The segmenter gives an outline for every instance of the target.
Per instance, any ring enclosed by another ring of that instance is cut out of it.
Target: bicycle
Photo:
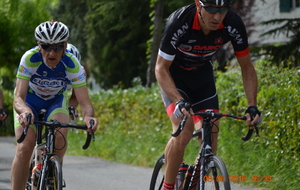
[[[30,161],[29,170],[29,174],[26,186],[26,190],[62,190],[66,185],[63,179],[62,166],[59,158],[55,153],[55,137],[56,129],[61,128],[72,128],[86,130],[88,126],[84,125],[78,125],[72,124],[62,123],[56,120],[45,121],[46,110],[42,109],[38,116],[38,120],[33,122],[36,126],[36,144],[33,151]],[[87,133],[86,143],[81,148],[86,149],[90,146],[91,138],[94,142],[94,132],[91,134]],[[22,135],[17,140],[18,143],[20,143],[25,139],[28,129],[29,125],[24,128]],[[28,123],[31,123],[31,114],[28,114],[27,119]],[[90,123],[92,127],[94,124],[92,119]],[[45,132],[43,135],[43,130]]]
[[[239,120],[246,120],[246,116],[240,117],[228,114],[219,113],[211,111],[207,111],[205,112],[199,112],[194,115],[199,115],[203,117],[203,121],[202,128],[193,132],[193,137],[201,136],[202,141],[201,146],[194,165],[188,165],[183,161],[180,166],[176,179],[175,188],[177,190],[206,190],[210,189],[219,190],[231,190],[230,181],[228,172],[224,163],[220,157],[213,154],[212,151],[212,145],[211,138],[213,123],[223,117],[227,117]],[[163,166],[165,162],[164,155],[163,153],[157,161],[153,171],[150,183],[150,190],[161,190],[163,186],[164,177]],[[253,128],[249,126],[249,129],[246,136],[242,137],[242,140],[247,141],[251,138],[254,130],[255,130],[257,136],[259,136],[258,128],[256,124]],[[172,136],[175,137],[179,135],[183,129],[187,118],[185,115],[179,126],[176,132],[172,132]]]

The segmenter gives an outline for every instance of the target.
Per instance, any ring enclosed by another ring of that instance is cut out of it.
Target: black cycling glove
[[[7,114],[4,109],[0,109],[0,114],[4,115],[8,115]]]
[[[253,120],[257,114],[261,117],[259,119],[256,124],[256,125],[260,123],[262,121],[261,112],[258,110],[257,106],[249,106],[245,112],[245,113],[249,113],[251,117],[251,120]]]
[[[6,115],[7,115],[7,114],[4,109],[0,109],[0,114],[4,115],[2,116]],[[2,126],[3,122],[4,121],[0,121],[0,128]]]
[[[182,115],[182,111],[181,111],[183,107],[184,109],[186,102],[184,99],[182,99],[178,100],[175,104],[176,105],[175,109],[173,113],[176,118],[178,118]]]

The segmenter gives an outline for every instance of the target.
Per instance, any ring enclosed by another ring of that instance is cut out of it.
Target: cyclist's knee
[[[16,157],[21,158],[21,160],[28,162],[32,154],[34,146],[34,144],[24,141],[22,143],[18,144],[17,145],[16,153]]]
[[[184,150],[185,148],[188,144],[191,138],[191,135],[188,135],[180,134],[180,136],[172,138],[173,142],[174,142],[174,146],[176,146],[176,149],[180,150]]]

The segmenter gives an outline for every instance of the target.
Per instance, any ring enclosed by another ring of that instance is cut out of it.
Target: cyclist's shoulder
[[[77,58],[76,59],[75,55],[68,51],[66,51],[63,56],[61,60],[61,61],[65,66],[68,69],[72,69],[81,67],[81,65]]]
[[[32,56],[36,54],[39,54],[39,50],[38,46],[35,46],[25,52],[24,55],[25,56]]]
[[[225,17],[223,21],[224,26],[226,27],[231,26],[237,28],[245,28],[245,27],[244,23],[242,19],[238,14],[231,10],[229,10]]]
[[[21,60],[21,64],[23,64],[25,66],[32,67],[36,67],[41,64],[43,60],[42,59],[41,53],[39,51],[38,46],[36,46],[26,51],[23,55]]]

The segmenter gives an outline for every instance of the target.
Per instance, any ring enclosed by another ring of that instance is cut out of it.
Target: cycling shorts
[[[219,108],[218,97],[215,84],[215,80],[214,76],[213,67],[211,62],[204,64],[196,69],[190,70],[186,70],[179,67],[175,65],[175,66],[171,65],[170,70],[171,75],[174,81],[175,85],[177,89],[185,100],[190,103],[194,113],[204,111],[209,109],[214,111],[219,112]],[[161,88],[161,92],[162,98],[169,118],[175,109],[175,105],[169,98]],[[195,123],[199,122],[203,118],[200,116],[194,116],[193,118]]]
[[[68,99],[67,92],[64,92],[64,93],[51,100],[46,100],[42,99],[31,93],[27,93],[26,100],[27,101],[25,101],[27,105],[32,111],[34,115],[35,120],[39,119],[38,118],[38,113],[39,113],[41,109],[46,109],[46,114],[45,118],[46,120],[50,120],[53,116],[54,114],[59,113],[63,113],[68,115]],[[19,118],[19,114],[14,110],[14,126],[16,130],[20,125],[18,118]],[[32,125],[31,128],[32,126],[35,131],[35,127]]]

